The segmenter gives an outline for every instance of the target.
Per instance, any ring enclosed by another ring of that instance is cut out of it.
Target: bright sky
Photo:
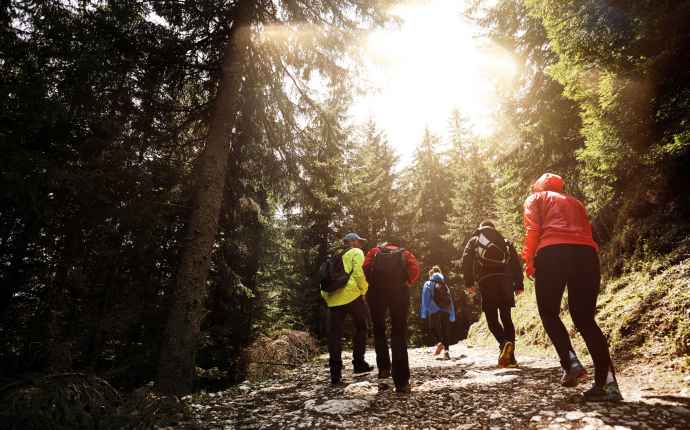
[[[467,118],[476,133],[487,135],[495,131],[494,114],[498,105],[497,85],[509,82],[516,72],[516,66],[511,56],[480,35],[478,27],[463,16],[465,0],[411,0],[391,11],[404,21],[388,29],[374,32],[369,38],[365,58],[367,72],[365,78],[373,88],[371,92],[356,98],[351,112],[356,122],[365,122],[371,117],[386,134],[389,141],[400,155],[403,162],[410,160],[426,126],[434,133],[443,137],[447,135],[449,117],[452,110],[456,108]]]

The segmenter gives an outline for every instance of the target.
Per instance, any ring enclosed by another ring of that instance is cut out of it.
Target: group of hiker
[[[592,230],[586,210],[581,202],[564,191],[564,181],[560,176],[546,172],[533,185],[531,194],[525,201],[523,214],[525,230],[521,259],[512,243],[504,238],[492,222],[484,220],[467,241],[460,264],[465,289],[473,295],[479,293],[488,328],[498,343],[499,351],[497,366],[502,367],[518,366],[515,356],[515,330],[510,309],[515,306],[515,296],[523,293],[523,260],[526,278],[533,279],[538,310],[545,330],[557,352],[562,369],[561,384],[568,387],[576,386],[586,378],[587,372],[574,351],[567,331],[559,316],[563,294],[568,288],[568,307],[574,324],[583,337],[592,358],[595,370],[593,386],[582,394],[586,401],[622,401],[606,339],[595,320],[596,302],[601,279],[597,245],[592,236]],[[365,361],[367,322],[370,316],[373,327],[378,377],[384,379],[392,376],[396,392],[410,393],[410,373],[407,350],[407,322],[411,287],[421,275],[417,258],[395,238],[371,248],[365,256],[363,249],[366,239],[349,232],[343,239],[346,251],[331,258],[321,266],[321,293],[329,309],[329,327],[328,346],[331,383],[339,384],[342,379],[341,343],[345,316],[349,314],[353,321],[353,370],[355,374],[371,372],[374,368]],[[435,356],[450,361],[451,327],[459,314],[453,294],[439,266],[432,266],[421,292],[420,317],[427,321],[436,342]],[[390,347],[386,333],[386,316],[391,320]]]

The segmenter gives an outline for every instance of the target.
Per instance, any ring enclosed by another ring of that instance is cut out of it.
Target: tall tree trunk
[[[199,166],[193,207],[187,227],[170,310],[161,345],[158,373],[158,385],[161,392],[168,394],[184,394],[190,392],[193,387],[197,346],[207,293],[206,285],[212,246],[216,236],[225,183],[228,154],[231,144],[231,131],[235,121],[242,81],[241,70],[244,54],[250,42],[250,26],[255,6],[253,0],[241,1],[236,8],[228,41],[225,49],[222,69],[223,73],[205,149]]]

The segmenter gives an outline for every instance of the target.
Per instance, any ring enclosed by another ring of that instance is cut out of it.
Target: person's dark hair
[[[485,220],[480,223],[479,228],[486,227],[496,228],[493,222],[489,220]]]

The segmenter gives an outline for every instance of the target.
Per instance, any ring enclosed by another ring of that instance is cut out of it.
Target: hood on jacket
[[[436,273],[431,276],[430,280],[434,282],[444,282],[444,277],[443,275],[439,273]]]
[[[535,192],[550,191],[559,192],[559,193],[563,192],[564,186],[564,182],[562,178],[558,175],[550,173],[545,173],[533,184],[532,189]]]

